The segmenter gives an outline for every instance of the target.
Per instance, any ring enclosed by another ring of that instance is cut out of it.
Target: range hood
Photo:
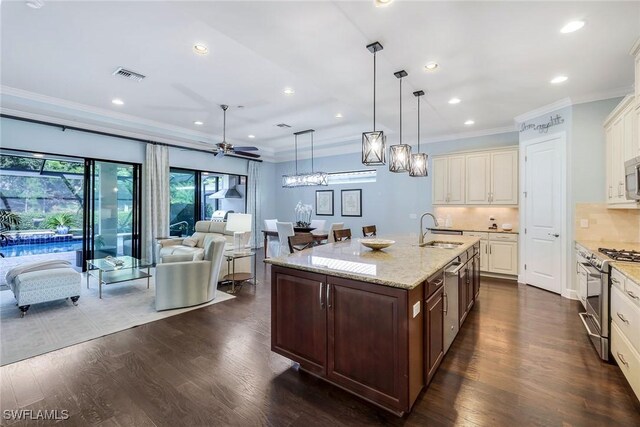
[[[242,195],[234,188],[236,187],[230,187],[232,188],[222,189],[210,195],[209,198],[216,199],[242,198]]]

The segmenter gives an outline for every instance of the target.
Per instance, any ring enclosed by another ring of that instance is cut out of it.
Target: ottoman
[[[17,267],[7,272],[7,282],[13,292],[23,318],[31,305],[61,299],[70,298],[75,306],[80,296],[81,280],[81,274],[74,270],[68,262],[64,261],[56,263],[34,263]]]

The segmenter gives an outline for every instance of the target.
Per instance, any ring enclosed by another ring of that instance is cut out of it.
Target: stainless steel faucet
[[[419,243],[421,246],[424,242],[424,238],[426,233],[428,232],[423,232],[423,220],[425,216],[431,216],[434,222],[434,226],[438,227],[440,225],[439,224],[436,218],[432,213],[428,212],[426,212],[421,216],[420,221]]]

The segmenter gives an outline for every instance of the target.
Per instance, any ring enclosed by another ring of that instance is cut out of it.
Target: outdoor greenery
[[[70,213],[66,212],[61,212],[63,213],[58,213],[47,218],[45,222],[46,227],[55,229],[55,228],[60,226],[65,227],[73,227],[77,225],[76,219],[74,215]]]
[[[5,231],[11,229],[12,227],[20,225],[21,221],[20,217],[14,213],[6,210],[0,210],[0,230]]]

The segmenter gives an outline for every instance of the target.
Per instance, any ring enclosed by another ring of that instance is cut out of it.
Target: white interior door
[[[562,290],[562,269],[563,251],[561,238],[563,209],[562,200],[565,186],[561,184],[565,178],[561,161],[564,157],[563,138],[558,136],[549,139],[531,143],[525,146],[525,227],[526,231],[524,242],[525,266],[524,277],[526,283],[540,288],[560,294]]]

